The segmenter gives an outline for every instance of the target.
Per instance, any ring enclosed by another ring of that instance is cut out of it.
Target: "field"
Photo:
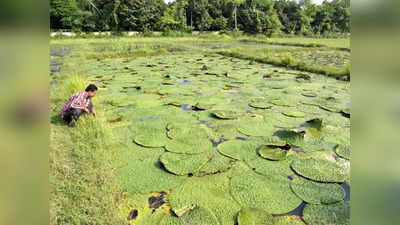
[[[51,179],[52,188],[51,207],[51,224],[82,224],[183,225],[192,224],[211,225],[284,224],[349,224],[350,180],[350,56],[348,39],[317,39],[295,38],[285,39],[233,38],[223,35],[214,37],[148,38],[59,39],[51,41]],[[83,89],[88,83],[94,83],[100,88],[95,104],[99,117],[82,118],[73,129],[63,125],[59,117],[59,112],[65,100],[76,91]]]

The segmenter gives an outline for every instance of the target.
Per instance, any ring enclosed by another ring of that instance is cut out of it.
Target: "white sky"
[[[321,4],[324,0],[312,0],[313,2],[317,4]],[[175,1],[173,0],[163,0],[168,3],[169,2]]]

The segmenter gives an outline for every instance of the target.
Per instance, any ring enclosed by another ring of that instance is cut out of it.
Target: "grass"
[[[217,52],[218,54],[230,57],[241,59],[249,60],[261,63],[272,64],[272,65],[285,67],[296,70],[314,73],[326,75],[332,77],[339,79],[346,80],[350,80],[350,70],[347,66],[343,68],[335,66],[329,66],[313,64],[312,62],[308,62],[302,58],[294,58],[291,53],[299,50],[288,49],[272,50],[259,50],[236,48],[238,49],[222,50]]]
[[[270,44],[287,46],[310,47],[327,47],[332,48],[336,50],[350,51],[350,39],[346,38],[336,38],[332,39],[322,38],[308,38],[304,37],[284,38],[270,38],[266,39],[264,38],[262,39],[258,38],[246,37],[244,38],[239,38],[240,41],[245,42],[254,42]]]
[[[55,92],[52,97],[52,109],[51,137],[50,170],[51,197],[50,224],[122,224],[122,222],[113,212],[118,203],[120,196],[122,192],[118,186],[113,173],[113,168],[111,163],[110,148],[113,139],[111,129],[103,121],[102,111],[98,109],[98,118],[90,117],[81,118],[74,128],[69,128],[61,123],[58,110],[62,104],[61,99],[66,99],[70,94],[82,89],[88,83],[78,77],[72,77],[60,85],[62,91],[59,95]]]

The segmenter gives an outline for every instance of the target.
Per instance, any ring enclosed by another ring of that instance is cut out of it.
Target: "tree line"
[[[67,30],[88,32],[89,31],[139,31],[143,32],[150,31],[160,31],[169,32],[174,31],[189,32],[193,30],[206,31],[239,30],[253,34],[262,34],[269,35],[281,33],[299,35],[305,35],[337,33],[350,33],[350,0],[339,0],[325,1],[319,5],[314,4],[311,0],[192,0],[176,0],[168,4],[161,0],[50,0],[50,24],[52,30]]]

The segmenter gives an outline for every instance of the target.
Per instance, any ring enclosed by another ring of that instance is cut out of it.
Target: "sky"
[[[324,0],[312,0],[313,2],[317,4],[321,4]],[[173,0],[163,0],[168,3],[169,2],[175,1]]]

